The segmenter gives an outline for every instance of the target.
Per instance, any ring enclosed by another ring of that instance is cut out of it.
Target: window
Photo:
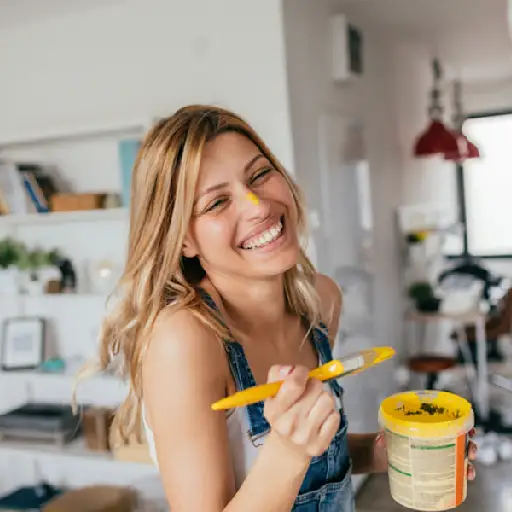
[[[498,257],[512,258],[512,111],[507,112],[470,116],[464,123],[464,134],[480,148],[481,158],[467,161],[458,169],[461,215],[462,222],[465,226],[464,252],[477,257],[500,258]]]

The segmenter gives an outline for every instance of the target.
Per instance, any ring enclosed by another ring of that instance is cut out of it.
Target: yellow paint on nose
[[[258,205],[259,203],[259,198],[252,192],[248,192],[247,197],[254,205]]]

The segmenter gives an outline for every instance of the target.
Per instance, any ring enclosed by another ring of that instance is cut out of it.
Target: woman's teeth
[[[242,244],[242,249],[250,249],[259,248],[264,246],[276,240],[280,235],[282,231],[283,226],[281,221],[280,221],[267,230],[256,237],[252,238],[248,241]]]

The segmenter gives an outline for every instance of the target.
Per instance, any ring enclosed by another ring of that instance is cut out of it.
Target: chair
[[[485,326],[486,334],[486,338],[490,344],[492,343],[497,344],[497,340],[501,337],[506,335],[510,335],[512,331],[512,288],[509,288],[503,297],[497,315],[489,315]],[[476,337],[475,326],[465,326],[465,336],[472,356],[473,362],[476,362]],[[460,341],[458,333],[455,331],[451,333],[451,340]],[[497,346],[494,350],[494,356],[499,360],[501,359],[497,351]],[[464,361],[467,363],[471,361]],[[488,358],[493,354],[491,353]]]
[[[422,374],[426,376],[426,389],[432,390],[436,389],[436,387],[440,372],[449,370],[453,368],[457,365],[457,358],[453,357],[437,355],[422,354],[420,355],[414,356],[408,359],[408,366],[409,370],[419,374]]]

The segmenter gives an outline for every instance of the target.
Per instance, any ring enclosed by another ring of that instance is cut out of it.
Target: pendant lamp
[[[458,79],[454,84],[454,125],[460,128],[452,132],[457,139],[458,143],[457,151],[446,151],[444,154],[444,159],[461,163],[462,162],[467,159],[480,158],[480,153],[478,147],[465,136],[462,132],[463,117],[462,100],[462,87],[461,83]]]
[[[456,137],[458,134],[458,145],[459,149],[455,152],[446,152],[443,159],[458,162],[463,162],[463,160],[480,158],[480,152],[477,146],[472,142],[463,134],[459,132],[453,132]]]
[[[440,88],[440,83],[442,76],[441,66],[439,62],[436,58],[432,63],[433,71],[433,86],[431,92],[431,104],[429,110],[430,123],[426,130],[416,139],[414,150],[414,156],[420,158],[434,156],[442,156],[448,154],[459,152],[458,139],[451,130],[447,129],[442,120],[443,114],[443,109],[440,100],[441,93]]]

